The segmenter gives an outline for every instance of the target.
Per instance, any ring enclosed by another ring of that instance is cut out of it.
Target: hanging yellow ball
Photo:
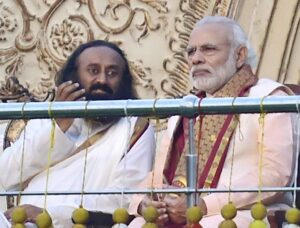
[[[22,223],[17,223],[12,226],[14,228],[26,228],[24,224]]]
[[[237,227],[236,223],[232,220],[226,220],[222,221],[218,227],[219,228],[237,228]]]
[[[35,222],[38,227],[39,228],[50,228],[52,224],[52,220],[48,213],[44,211],[45,212],[40,213],[37,217]]]
[[[267,227],[266,223],[261,220],[255,220],[251,222],[249,228],[267,228]]]
[[[156,208],[152,206],[148,206],[142,213],[142,214],[144,218],[147,223],[154,223],[159,216],[159,214]]]
[[[124,208],[118,208],[114,211],[113,216],[113,221],[117,224],[126,224],[129,218],[129,215],[126,209]]]
[[[86,224],[89,218],[89,212],[85,209],[81,207],[80,207],[76,209],[75,209],[72,214],[72,218],[75,224]]]
[[[154,223],[146,222],[148,223],[146,223],[141,227],[144,228],[158,228],[158,226]]]
[[[237,214],[237,210],[235,206],[232,202],[229,202],[229,203],[223,206],[221,210],[221,214],[224,219],[227,220],[233,219],[236,215]]]
[[[188,208],[186,212],[186,216],[188,223],[199,223],[199,222],[202,218],[203,215],[200,207],[195,206],[191,206],[193,207]]]
[[[86,228],[86,226],[82,224],[75,224],[71,227],[74,228]]]
[[[298,224],[300,221],[300,213],[299,209],[295,208],[291,208],[287,210],[285,214],[285,218],[289,224]]]
[[[256,220],[262,220],[266,217],[267,213],[267,210],[265,206],[261,203],[258,203],[254,204],[251,208],[251,213],[252,217]]]
[[[17,224],[18,223],[24,223],[27,218],[27,215],[25,209],[22,207],[17,207],[13,210],[12,214],[11,218],[12,218],[13,223]]]

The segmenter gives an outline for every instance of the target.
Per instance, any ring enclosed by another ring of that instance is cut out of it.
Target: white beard
[[[192,80],[193,87],[199,91],[203,91],[212,94],[225,85],[234,74],[235,74],[236,70],[237,70],[233,53],[230,53],[228,58],[224,65],[220,66],[215,69],[210,67],[203,67],[199,65],[196,65],[191,68],[189,75],[191,82]],[[193,77],[193,73],[199,69],[204,69],[209,71],[210,75],[197,76]]]

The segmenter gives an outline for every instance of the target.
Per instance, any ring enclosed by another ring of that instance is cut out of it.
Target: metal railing
[[[45,118],[68,117],[86,117],[90,118],[102,116],[143,116],[161,118],[177,115],[192,117],[202,114],[217,114],[240,113],[258,113],[263,112],[267,113],[286,112],[299,112],[300,102],[300,96],[275,96],[260,98],[239,97],[237,98],[206,98],[200,99],[194,95],[190,95],[179,99],[160,99],[138,100],[89,101],[63,102],[41,102],[19,103],[0,103],[0,119],[28,119]],[[187,188],[179,189],[132,189],[118,190],[110,189],[93,192],[85,191],[84,194],[121,194],[164,193],[184,193],[188,195],[188,204],[191,205],[194,201],[195,193],[210,192],[228,192],[228,189],[196,189],[195,175],[197,156],[194,151],[194,146],[191,146],[188,155],[187,180],[188,184]],[[259,191],[266,192],[272,192],[299,191],[300,187],[296,187],[256,188],[249,188],[231,189],[230,192],[255,192]],[[44,195],[44,192],[16,192],[0,192],[0,196],[17,195]],[[72,195],[81,194],[81,192],[73,192],[47,192],[48,195]],[[189,126],[190,135],[189,140],[191,145],[193,145],[193,129],[191,120]]]
[[[54,102],[40,102],[18,103],[0,103],[0,119],[19,119],[26,118],[31,119],[57,117],[86,117],[111,116],[149,116],[164,117],[174,115],[193,116],[199,114],[217,114],[240,113],[260,113],[263,106],[263,111],[267,113],[278,112],[297,112],[300,101],[300,96],[285,96],[258,98],[241,97],[233,98],[204,98],[202,100],[195,96],[190,95],[180,99],[171,99],[127,100],[99,101]]]

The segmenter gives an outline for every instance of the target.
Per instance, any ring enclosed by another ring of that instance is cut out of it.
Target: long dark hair
[[[129,64],[124,53],[118,46],[113,43],[108,42],[103,40],[94,40],[83,44],[78,47],[68,58],[61,70],[57,72],[55,83],[57,87],[64,82],[69,81],[78,81],[78,77],[77,72],[78,68],[77,64],[77,60],[81,53],[88,48],[95,47],[104,46],[112,49],[120,55],[123,60],[125,64],[125,68],[124,70],[121,84],[123,89],[122,94],[123,95],[122,99],[136,99],[137,97],[136,92],[133,85],[133,77],[131,73],[129,68]]]

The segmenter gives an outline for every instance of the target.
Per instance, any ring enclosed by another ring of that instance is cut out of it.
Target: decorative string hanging
[[[124,190],[126,182],[126,172],[127,168],[126,166],[127,154],[130,144],[130,139],[131,125],[131,121],[127,111],[128,99],[124,107],[124,111],[126,118],[128,127],[127,132],[127,137],[125,150],[124,155],[124,165],[123,180],[121,198],[121,207],[116,209],[113,214],[113,220],[115,224],[119,224],[124,226],[125,223],[126,225],[129,219],[129,214],[127,210],[128,209],[125,209],[123,204],[124,198]]]
[[[12,219],[13,225],[14,227],[25,228],[25,226],[24,224],[27,219],[27,214],[24,208],[23,207],[19,207],[19,203],[21,198],[21,193],[23,189],[23,180],[22,182],[23,177],[23,173],[24,157],[25,146],[26,128],[26,124],[23,132],[22,151],[21,156],[20,173],[19,190],[19,194],[17,197],[17,207],[13,210],[12,215]],[[24,108],[26,104],[26,102],[25,102],[22,107],[22,116],[24,116]]]
[[[87,164],[88,146],[86,146],[85,149],[84,159],[83,174],[82,182],[81,195],[81,199],[80,203],[79,208],[75,209],[72,214],[72,220],[74,223],[74,224],[73,228],[87,227],[86,226],[87,222],[88,224],[89,217],[89,213],[83,206],[83,201],[85,184],[86,170]],[[90,137],[91,123],[88,119],[87,122],[87,143]],[[87,113],[87,108],[89,101],[85,104],[85,113]]]
[[[258,197],[258,202],[251,207],[251,216],[253,217],[254,221],[251,222],[249,227],[252,228],[266,228],[267,226],[265,222],[262,220],[266,217],[267,213],[267,209],[266,208],[261,201],[262,197],[262,193],[261,190],[263,183],[262,176],[263,162],[264,142],[264,126],[266,113],[263,108],[263,101],[265,97],[265,96],[261,98],[260,107],[259,125],[260,129],[260,142],[258,150],[259,152],[259,170]]]
[[[157,208],[153,206],[147,206],[143,212],[142,210],[142,215],[146,222],[142,227],[143,228],[158,228],[158,227],[155,222],[158,219],[159,215]],[[154,198],[153,190],[154,188],[155,168],[154,170],[156,163],[156,156],[154,156],[152,173],[151,180],[151,188],[150,199],[153,200]],[[155,99],[153,103],[152,112],[153,110],[153,116],[156,116],[156,110],[155,105],[158,99]],[[160,121],[159,118],[155,117],[156,122],[156,126],[158,129],[160,125]],[[155,140],[155,145],[157,146],[158,131],[156,131]],[[160,197],[158,197],[158,200],[160,200]]]
[[[237,209],[233,202],[231,200],[231,189],[232,181],[233,169],[235,150],[235,133],[233,133],[232,138],[233,142],[232,147],[232,155],[230,165],[229,185],[228,190],[228,204],[224,205],[221,210],[221,214],[224,219],[221,223],[220,222],[219,228],[236,228],[237,226],[235,222],[232,220],[236,217],[237,213]],[[238,119],[237,120],[239,128],[240,126],[239,115],[235,113],[234,118]],[[234,102],[236,98],[237,97],[235,97],[232,102],[232,107],[234,107]],[[240,128],[239,131],[240,133]]]
[[[296,152],[294,172],[294,182],[293,201],[293,207],[287,210],[285,214],[285,218],[289,224],[298,225],[300,222],[300,212],[296,205],[297,191],[298,170],[299,166],[299,159],[300,139],[300,118],[299,99],[298,102],[296,106],[297,110],[297,129],[296,133],[297,139],[296,148]]]
[[[203,216],[203,213],[201,209],[198,205],[197,198],[198,200],[198,198],[195,194],[194,201],[194,205],[188,208],[186,212],[187,225],[185,226],[188,228],[201,228],[200,222]],[[199,157],[200,149],[201,130],[201,126],[202,118],[199,114],[199,118],[197,122],[197,118],[196,121],[196,137],[197,141],[196,146],[197,154]],[[199,163],[197,160],[197,166],[195,186],[195,192],[196,192],[198,185],[198,167]],[[203,97],[202,96],[199,100],[198,105],[198,113],[200,113],[200,108]],[[198,126],[198,130],[197,127],[197,125]]]
[[[48,151],[47,158],[46,178],[46,185],[45,190],[44,203],[43,212],[38,215],[36,219],[36,225],[40,228],[50,228],[52,225],[52,220],[46,210],[47,205],[47,201],[48,185],[49,177],[51,162],[51,156],[54,148],[55,138],[55,131],[56,123],[53,117],[51,108],[52,106],[52,102],[50,102],[49,105],[48,113],[51,120],[51,124],[50,141],[50,147]]]

